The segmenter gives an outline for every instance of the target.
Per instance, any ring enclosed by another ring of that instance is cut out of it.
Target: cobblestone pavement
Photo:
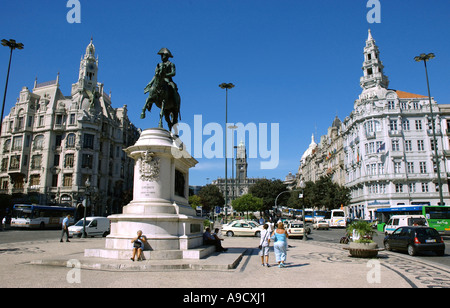
[[[0,244],[0,287],[67,287],[71,288],[110,287],[189,288],[248,288],[307,287],[332,288],[347,287],[380,288],[390,287],[407,288],[450,288],[450,268],[401,253],[382,251],[377,259],[360,259],[350,257],[342,244],[312,241],[290,240],[288,253],[287,268],[278,268],[274,261],[274,255],[271,250],[270,257],[271,268],[262,267],[257,247],[260,242],[257,238],[225,238],[224,247],[229,247],[229,252],[212,256],[202,260],[191,261],[196,264],[231,263],[238,260],[236,267],[229,269],[220,268],[205,270],[182,269],[164,270],[157,267],[153,271],[140,272],[125,270],[136,264],[144,264],[143,262],[89,259],[84,257],[84,248],[103,248],[105,240],[101,238],[89,239],[75,239],[70,243],[61,243],[54,241],[42,241],[18,243]],[[71,272],[75,269],[66,267],[69,260],[77,260],[81,263],[97,263],[108,264],[119,263],[124,266],[111,270],[89,270],[81,269],[78,281],[71,281]],[[145,264],[164,264],[169,261],[153,261]],[[42,265],[29,265],[33,263]]]
[[[383,251],[379,253],[377,260],[379,261],[381,266],[396,273],[413,288],[450,288],[450,268],[436,263],[422,261],[419,257],[411,257],[403,253]],[[306,256],[299,256],[293,255],[292,258],[310,258],[324,262],[330,262],[335,264],[351,262],[352,263],[367,263],[368,260],[349,257],[347,253],[341,253],[343,245],[339,244],[329,243],[315,242],[314,245],[325,246],[333,249],[323,254],[317,254],[313,252]]]

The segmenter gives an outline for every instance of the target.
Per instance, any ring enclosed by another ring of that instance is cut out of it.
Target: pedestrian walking
[[[287,254],[287,240],[289,236],[284,227],[284,225],[281,221],[277,224],[277,228],[273,233],[271,238],[274,242],[274,250],[276,259],[276,263],[277,261],[279,267],[285,267],[285,263]]]
[[[275,224],[271,221],[267,223],[268,225],[268,230],[271,235],[274,230],[274,226]]]
[[[261,233],[260,243],[259,247],[260,251],[259,254],[261,257],[261,262],[262,266],[270,267],[269,262],[269,255],[270,235],[269,226],[266,222],[263,227],[263,231]],[[265,258],[265,263],[264,261]]]
[[[260,225],[263,225],[265,222],[264,218],[262,217],[260,217],[259,222]]]
[[[60,242],[63,242],[64,233],[66,236],[66,242],[70,242],[69,239],[69,233],[68,229],[71,215],[69,213],[63,220],[62,225],[62,229]]]

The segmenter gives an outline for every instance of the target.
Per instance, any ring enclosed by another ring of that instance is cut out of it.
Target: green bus
[[[450,234],[450,206],[442,206],[420,205],[404,205],[400,206],[392,206],[388,208],[381,208],[376,210],[377,226],[377,230],[384,233],[384,228],[386,224],[389,220],[391,216],[396,215],[423,215],[426,219],[429,226],[437,230],[441,234]]]

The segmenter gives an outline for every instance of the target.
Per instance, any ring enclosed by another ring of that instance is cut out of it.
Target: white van
[[[105,217],[86,217],[86,232],[87,236],[101,236],[106,237],[110,232],[110,220]],[[84,219],[80,219],[76,224],[71,226],[68,228],[69,232],[69,237],[73,237],[76,236],[81,237],[83,232],[83,225]]]
[[[428,226],[428,223],[424,215],[393,215],[387,223],[386,222],[385,229],[385,234],[387,235],[393,233],[397,228],[405,226],[412,226],[416,224],[419,225],[424,226]]]

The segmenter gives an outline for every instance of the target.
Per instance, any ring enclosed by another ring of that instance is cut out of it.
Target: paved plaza
[[[287,268],[279,268],[275,265],[273,250],[270,256],[271,267],[262,267],[257,247],[259,242],[258,238],[235,237],[226,238],[223,245],[229,249],[226,253],[215,253],[204,259],[198,260],[151,260],[136,262],[129,260],[115,260],[84,257],[84,248],[104,248],[105,238],[72,239],[70,243],[54,241],[40,241],[0,244],[0,288],[32,287],[45,288],[89,288],[96,287],[117,288],[122,287],[163,288],[299,288],[305,287],[322,288],[357,287],[370,288],[411,288],[450,287],[450,268],[433,262],[425,262],[405,254],[381,251],[377,259],[359,259],[350,257],[342,244],[311,241],[289,240]],[[67,267],[68,261],[73,267]]]

